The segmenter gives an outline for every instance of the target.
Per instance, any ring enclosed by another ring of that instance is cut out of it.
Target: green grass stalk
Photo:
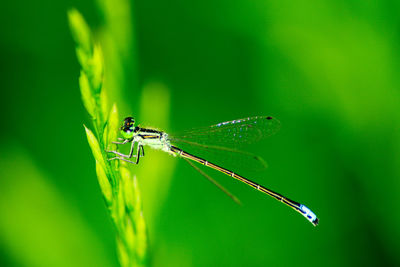
[[[141,199],[136,177],[132,175],[124,162],[107,160],[106,149],[115,149],[115,145],[111,142],[116,140],[119,126],[118,111],[115,103],[109,111],[107,96],[103,86],[104,65],[101,47],[95,44],[89,28],[81,14],[77,10],[73,9],[68,12],[68,17],[71,31],[76,44],[76,54],[81,67],[79,82],[83,103],[93,122],[94,132],[85,126],[86,135],[96,163],[96,172],[105,203],[109,211],[117,232],[117,247],[119,259],[121,266],[145,266],[147,262],[147,254],[148,242],[146,224],[143,216]]]

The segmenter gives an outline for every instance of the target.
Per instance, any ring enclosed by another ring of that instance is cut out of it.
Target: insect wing
[[[251,144],[259,141],[277,132],[280,127],[280,122],[275,118],[267,116],[258,116],[254,117],[251,117],[235,120],[220,123],[207,127],[199,128],[186,131],[179,134],[172,135],[170,138],[171,142],[177,141],[178,142],[191,142],[199,144],[215,146],[220,146],[236,148],[247,144]]]

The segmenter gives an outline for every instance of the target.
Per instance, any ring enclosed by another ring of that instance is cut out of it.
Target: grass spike
[[[108,107],[108,101],[106,92],[103,87],[103,58],[100,45],[95,45],[88,26],[80,13],[73,9],[68,12],[69,22],[72,34],[76,43],[76,54],[81,66],[81,74],[79,80],[82,98],[85,107],[92,119],[95,131],[93,132],[85,126],[86,135],[96,163],[96,172],[101,190],[108,208],[116,230],[116,235],[118,256],[121,266],[145,266],[147,262],[147,232],[141,205],[139,190],[129,169],[117,161],[108,162],[105,150],[117,137],[119,121],[117,105],[113,105],[109,112]]]

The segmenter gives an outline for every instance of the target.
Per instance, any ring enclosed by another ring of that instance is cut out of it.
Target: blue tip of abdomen
[[[319,220],[315,214],[306,206],[301,204],[300,207],[300,209],[304,217],[308,220],[315,226],[317,226],[319,222]]]

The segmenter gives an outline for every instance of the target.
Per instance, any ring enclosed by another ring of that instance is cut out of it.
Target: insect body
[[[185,133],[179,136],[171,137],[166,133],[161,131],[135,126],[135,120],[131,117],[126,117],[121,128],[121,133],[123,137],[117,144],[125,144],[130,143],[131,145],[129,154],[123,154],[117,151],[106,151],[115,155],[108,160],[121,160],[138,165],[140,157],[144,156],[144,150],[143,146],[148,146],[154,149],[161,150],[170,154],[181,157],[188,161],[190,160],[201,164],[223,173],[252,187],[257,190],[266,194],[285,204],[300,213],[315,226],[318,225],[318,218],[309,208],[282,195],[252,181],[234,172],[207,160],[189,153],[177,147],[174,143],[183,143],[217,149],[224,149],[228,151],[235,151],[229,148],[224,148],[223,145],[229,146],[233,146],[238,143],[251,143],[259,140],[276,132],[279,128],[279,121],[271,117],[258,116],[220,123],[209,127],[192,130]],[[204,176],[233,198],[235,198],[215,181],[200,171]],[[135,162],[131,158],[136,158]],[[244,152],[243,155],[249,155]]]

